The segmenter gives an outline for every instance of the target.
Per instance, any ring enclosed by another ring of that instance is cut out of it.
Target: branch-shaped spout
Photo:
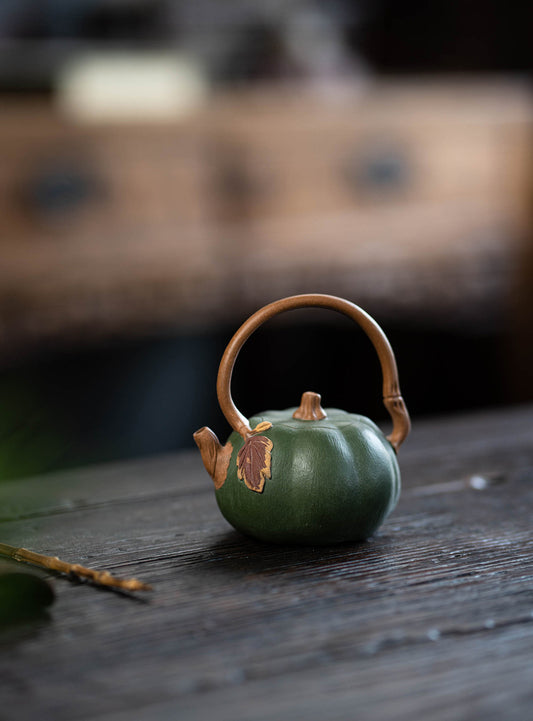
[[[194,433],[193,437],[200,451],[203,463],[206,469],[212,478],[217,491],[225,482],[230,459],[233,449],[232,444],[228,441],[225,446],[221,445],[215,433],[209,428],[204,426]]]

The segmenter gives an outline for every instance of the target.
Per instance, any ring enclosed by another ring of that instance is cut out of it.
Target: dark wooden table
[[[307,549],[266,546],[242,537],[229,528],[217,510],[211,483],[196,453],[111,465],[0,485],[0,540],[153,582],[155,592],[134,598],[53,576],[57,598],[47,617],[5,628],[0,633],[0,719],[25,719],[180,720],[255,721],[301,719],[306,721],[499,720],[533,718],[533,406],[448,419],[419,422],[400,454],[404,487],[399,506],[375,538],[363,544]]]

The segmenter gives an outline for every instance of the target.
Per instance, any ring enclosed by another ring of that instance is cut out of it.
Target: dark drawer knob
[[[412,175],[410,162],[405,148],[386,145],[375,145],[358,151],[350,157],[343,169],[343,176],[350,187],[357,192],[377,194],[388,193],[402,189],[410,183]]]
[[[54,163],[39,166],[32,176],[28,178],[23,187],[23,199],[26,206],[29,210],[41,216],[52,217],[74,212],[96,198],[102,195],[102,184],[95,175],[82,166],[71,163]]]

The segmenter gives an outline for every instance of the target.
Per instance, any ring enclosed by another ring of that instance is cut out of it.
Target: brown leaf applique
[[[263,491],[265,480],[271,477],[271,453],[273,446],[272,441],[265,436],[260,435],[250,435],[237,455],[238,478],[244,481],[246,486],[251,490],[260,493]],[[258,431],[266,430],[272,425],[265,422],[258,425],[252,432],[254,434]]]

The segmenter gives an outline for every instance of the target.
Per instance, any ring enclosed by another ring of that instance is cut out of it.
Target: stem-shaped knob
[[[304,392],[302,396],[299,408],[293,413],[293,418],[300,420],[307,421],[320,420],[324,419],[328,416],[321,406],[321,395],[313,392]]]

